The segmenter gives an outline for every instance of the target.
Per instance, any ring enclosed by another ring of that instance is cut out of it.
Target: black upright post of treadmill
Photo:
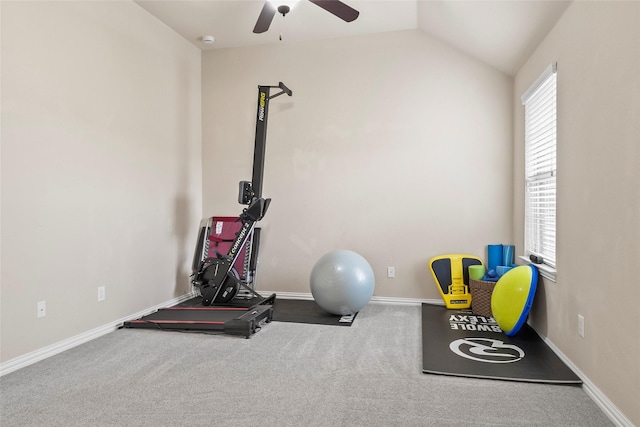
[[[255,225],[265,215],[271,199],[262,199],[262,185],[264,169],[268,113],[270,100],[283,94],[292,95],[292,91],[281,82],[276,86],[258,86],[259,91],[258,98],[253,166],[252,182],[240,181],[238,203],[249,205],[238,218],[244,223],[226,255],[220,255],[217,259],[207,258],[202,260],[192,282],[200,287],[203,298],[203,305],[211,305],[221,298],[225,300],[225,293],[234,289],[233,282],[237,280],[230,274],[240,249],[254,230]],[[270,89],[279,88],[280,92],[270,95]],[[245,286],[250,291],[255,294],[254,290]]]
[[[269,108],[269,101],[278,96],[285,94],[292,97],[292,91],[281,82],[276,86],[258,86],[258,97],[256,123],[254,152],[252,178],[252,182],[244,181],[240,182],[239,203],[244,204],[250,204],[252,200],[262,198],[262,192],[264,169],[266,145],[267,127]],[[280,89],[280,92],[270,95],[271,89]]]

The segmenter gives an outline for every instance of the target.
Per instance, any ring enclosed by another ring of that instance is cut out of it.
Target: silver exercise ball
[[[345,315],[354,314],[361,310],[369,301],[374,293],[375,277],[371,267],[364,257],[354,252],[347,250],[336,250],[326,254],[317,261],[311,273],[310,280],[311,293],[319,306],[330,313],[338,315]]]

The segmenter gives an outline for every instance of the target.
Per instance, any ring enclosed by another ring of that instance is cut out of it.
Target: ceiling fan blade
[[[253,31],[255,33],[262,33],[268,30],[276,12],[275,6],[269,1],[265,1],[265,3],[258,18]]]
[[[336,16],[347,22],[351,22],[355,20],[359,16],[359,12],[346,4],[340,1],[336,0],[308,0],[311,2],[331,13]]]

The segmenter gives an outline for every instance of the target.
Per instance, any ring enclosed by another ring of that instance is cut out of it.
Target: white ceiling
[[[418,29],[439,38],[460,50],[510,75],[514,75],[529,55],[553,26],[568,6],[571,1],[553,0],[346,0],[343,1],[360,12],[359,18],[348,24],[306,0],[300,0],[286,17],[276,14],[268,32],[256,35],[252,31],[265,0],[135,0],[138,4],[202,50],[279,43],[280,34],[285,41],[300,41],[321,39],[413,29]],[[211,45],[203,44],[202,35],[213,35],[216,41]],[[279,0],[272,0],[277,5]]]

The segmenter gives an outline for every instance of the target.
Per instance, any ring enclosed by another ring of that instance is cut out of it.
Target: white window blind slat
[[[525,108],[525,256],[534,254],[543,257],[545,263],[554,268],[556,267],[556,66],[552,63],[521,98]]]

